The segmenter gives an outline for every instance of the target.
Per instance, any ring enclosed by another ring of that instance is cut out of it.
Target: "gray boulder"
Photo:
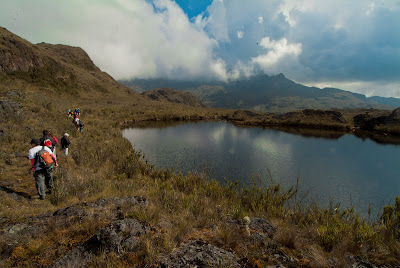
[[[236,261],[235,256],[231,253],[225,250],[212,245],[207,243],[202,240],[195,240],[187,243],[182,246],[174,251],[166,260],[161,261],[161,267],[169,268],[186,267],[199,267],[197,268],[206,267],[240,267],[240,264]]]
[[[85,242],[72,250],[52,264],[50,267],[83,267],[89,265],[96,255],[102,253],[107,254],[112,252],[119,255],[125,252],[133,252],[137,249],[141,239],[141,235],[148,233],[149,229],[141,224],[135,219],[124,219],[122,220],[115,220],[109,225],[99,231],[93,236]]]

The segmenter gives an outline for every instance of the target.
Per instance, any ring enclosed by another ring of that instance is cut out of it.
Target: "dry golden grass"
[[[111,254],[98,256],[95,263],[98,267],[127,267],[135,265],[155,264],[158,257],[169,253],[183,242],[192,238],[202,238],[235,253],[239,257],[248,258],[255,267],[274,263],[267,248],[257,247],[248,240],[245,230],[235,230],[226,225],[226,219],[241,219],[245,216],[263,217],[276,224],[277,232],[273,239],[275,250],[281,250],[297,259],[307,267],[324,267],[342,265],[346,254],[358,254],[378,264],[399,265],[399,205],[387,211],[383,222],[367,223],[359,218],[357,213],[310,207],[302,208],[287,205],[296,195],[295,189],[283,193],[278,185],[268,186],[256,184],[250,189],[240,189],[236,183],[228,182],[224,185],[209,179],[203,174],[191,174],[184,176],[168,170],[155,169],[140,153],[133,150],[129,142],[121,136],[120,129],[136,121],[147,120],[180,120],[231,117],[234,111],[219,109],[205,109],[160,102],[152,102],[112,82],[99,82],[99,73],[76,72],[72,64],[69,71],[76,74],[75,80],[65,86],[53,85],[47,80],[31,83],[25,78],[18,76],[1,80],[0,95],[21,104],[24,117],[0,121],[0,128],[6,134],[0,137],[0,147],[5,158],[0,163],[2,185],[31,197],[17,199],[1,191],[0,216],[2,225],[27,221],[32,216],[54,211],[65,206],[116,196],[142,196],[149,200],[149,206],[124,211],[124,217],[134,217],[154,230],[143,239],[138,254],[129,253],[118,257]],[[40,267],[49,265],[68,250],[81,243],[112,219],[105,211],[103,222],[92,219],[60,228],[49,229],[45,236],[30,238],[13,249],[11,255],[0,263],[6,266],[23,266]],[[55,192],[44,201],[37,200],[33,177],[28,174],[29,161],[22,157],[28,153],[31,138],[40,137],[43,129],[50,129],[59,139],[65,131],[71,135],[70,157],[65,157],[58,147],[58,159],[60,166],[55,172]],[[66,118],[66,110],[78,107],[82,110],[81,120],[85,123],[84,133],[80,134],[72,125],[72,119]],[[19,94],[10,95],[11,91]]]

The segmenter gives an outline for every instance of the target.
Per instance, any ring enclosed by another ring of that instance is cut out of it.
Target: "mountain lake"
[[[256,127],[239,127],[223,121],[202,121],[189,123],[171,122],[143,122],[122,131],[124,137],[130,141],[134,149],[141,151],[150,163],[159,168],[173,168],[177,172],[206,172],[209,178],[215,179],[224,183],[225,179],[239,182],[240,187],[251,187],[254,181],[263,185],[280,184],[284,190],[298,185],[299,191],[295,199],[304,203],[314,202],[320,207],[328,207],[331,201],[335,207],[339,203],[341,210],[353,205],[356,211],[365,216],[371,204],[372,211],[371,217],[375,217],[385,204],[393,204],[396,196],[400,196],[400,145],[378,143],[368,138],[362,139],[352,134],[337,133],[324,130],[306,130],[302,132],[296,129],[275,129]]]

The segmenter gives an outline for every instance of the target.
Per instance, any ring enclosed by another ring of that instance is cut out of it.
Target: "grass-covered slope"
[[[46,267],[53,264],[57,267],[73,266],[73,260],[81,266],[98,267],[149,267],[163,264],[170,267],[177,263],[201,261],[186,255],[194,248],[203,254],[204,260],[201,265],[227,266],[229,260],[232,266],[261,267],[280,264],[292,267],[336,267],[357,264],[399,266],[400,246],[399,241],[400,199],[395,206],[387,206],[380,222],[367,222],[360,219],[354,211],[331,207],[323,210],[316,207],[299,208],[293,201],[295,190],[283,193],[278,186],[255,185],[252,189],[239,190],[233,182],[223,186],[201,174],[183,175],[155,168],[120,135],[121,126],[140,120],[175,120],[233,118],[243,120],[244,115],[227,110],[213,110],[163,102],[149,101],[118,83],[97,68],[82,49],[67,46],[43,44],[33,45],[0,27],[0,156],[0,267]],[[29,140],[40,137],[43,129],[51,130],[59,139],[65,131],[71,135],[70,157],[64,157],[59,147],[57,155],[60,167],[55,171],[55,191],[41,202],[36,194],[33,177],[28,174],[30,163],[25,157],[30,147]],[[84,133],[80,134],[66,115],[66,110],[80,107],[85,125]],[[206,258],[218,254],[221,258]]]

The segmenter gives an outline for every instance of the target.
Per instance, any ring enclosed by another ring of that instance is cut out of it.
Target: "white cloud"
[[[214,38],[218,41],[221,42],[227,42],[230,40],[228,34],[226,13],[227,11],[225,7],[224,2],[221,0],[214,0],[214,2],[209,6],[207,10],[210,15],[208,19],[208,22],[205,28],[206,31]]]
[[[117,79],[126,79],[138,77],[145,78],[164,76],[164,77],[185,78],[212,76],[218,77],[219,73],[213,73],[210,67],[219,63],[213,49],[219,44],[204,31],[203,27],[206,21],[198,18],[196,23],[191,23],[188,17],[174,1],[166,0],[155,0],[151,3],[145,0],[134,0],[100,1],[91,0],[85,1],[71,0],[68,4],[58,6],[47,0],[40,0],[42,6],[38,8],[39,4],[21,0],[16,0],[10,3],[9,9],[19,10],[24,6],[28,11],[20,17],[20,28],[16,32],[30,41],[68,44],[82,47],[102,70],[107,72]],[[3,14],[0,10],[0,25],[6,26],[2,18]],[[12,27],[7,27],[13,32]]]
[[[252,62],[260,65],[263,69],[268,70],[273,69],[275,65],[277,65],[281,60],[290,58],[295,59],[301,54],[302,49],[300,43],[288,44],[287,38],[283,38],[278,41],[272,40],[268,37],[264,37],[260,43],[260,47],[261,46],[269,51],[266,54],[260,55],[256,57],[252,58]]]
[[[354,81],[352,86],[361,92],[374,95],[381,88],[380,94],[399,94],[388,83],[396,84],[400,76],[399,36],[397,27],[400,23],[400,6],[398,0],[374,1],[356,0],[352,1],[344,0],[254,0],[250,1],[236,0],[216,0],[201,14],[190,20],[174,0],[111,0],[107,1],[89,0],[84,1],[76,0],[63,1],[45,0],[1,0],[2,4],[0,10],[0,25],[30,41],[67,44],[82,47],[99,67],[116,78],[146,78],[153,77],[192,78],[217,77],[226,81],[249,75],[259,66],[269,75],[282,72],[289,78],[302,83],[313,81],[323,83],[346,83]]]
[[[375,8],[376,4],[373,2],[371,2],[368,6],[368,11],[367,9],[366,14],[367,16],[371,15]]]

